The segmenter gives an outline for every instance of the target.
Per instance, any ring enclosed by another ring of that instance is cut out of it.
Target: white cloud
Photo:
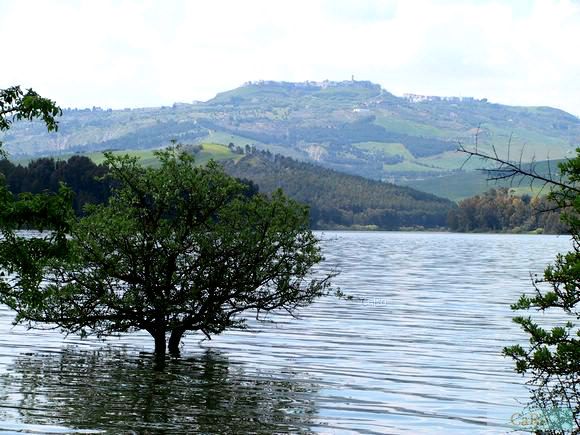
[[[31,86],[65,106],[135,107],[211,98],[215,93],[237,86],[245,81],[261,79],[290,80],[347,79],[353,73],[357,79],[370,79],[398,94],[406,92],[484,97],[507,104],[552,105],[580,115],[580,3],[574,0],[498,1],[435,0],[271,1],[223,1],[201,2],[180,0],[168,1],[44,1],[20,0],[16,2],[0,2],[0,37],[3,42],[3,67],[0,71],[0,88],[13,84]]]

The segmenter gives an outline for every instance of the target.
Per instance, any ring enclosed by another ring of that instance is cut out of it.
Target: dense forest
[[[544,197],[532,197],[528,195],[520,196],[513,195],[508,188],[491,189],[485,193],[461,201],[458,208],[449,211],[448,224],[450,230],[462,232],[529,232],[534,231],[555,234],[567,233],[567,228],[560,220],[560,212],[554,209],[555,205]]]
[[[258,185],[261,191],[270,192],[280,187],[291,197],[310,206],[311,222],[314,228],[366,227],[389,230],[405,228],[445,228],[448,212],[456,207],[454,202],[408,188],[346,174],[264,151],[255,151],[236,162],[230,161],[225,163],[226,171],[235,177],[249,179]]]
[[[26,192],[37,193],[46,191],[51,192],[57,192],[61,182],[70,187],[74,192],[73,207],[78,214],[82,213],[83,206],[88,203],[104,203],[110,195],[110,186],[103,178],[107,173],[107,167],[103,165],[97,165],[86,156],[73,156],[66,160],[55,160],[51,158],[42,158],[31,161],[27,166],[15,165],[6,159],[0,160],[0,173],[4,175],[5,181],[10,191],[14,194],[18,194]]]

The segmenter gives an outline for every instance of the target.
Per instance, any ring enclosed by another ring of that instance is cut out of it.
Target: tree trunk
[[[171,354],[178,355],[180,352],[179,347],[181,339],[185,333],[185,329],[181,328],[177,328],[172,330],[169,341],[169,353]]]
[[[166,351],[166,340],[165,331],[156,331],[150,335],[153,335],[155,342],[155,354],[159,356],[161,356],[165,355]]]

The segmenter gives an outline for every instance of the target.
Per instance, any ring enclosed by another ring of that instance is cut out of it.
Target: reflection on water
[[[219,433],[270,433],[307,431],[317,410],[313,397],[316,392],[315,384],[295,381],[281,374],[261,373],[257,376],[247,374],[241,365],[232,364],[220,353],[209,350],[194,358],[168,360],[162,368],[150,354],[138,355],[117,349],[105,347],[97,350],[83,351],[68,349],[54,353],[25,354],[18,357],[0,378],[1,401],[0,420],[7,421],[17,418],[26,428],[43,427],[111,430],[115,432],[132,431],[143,433]]]
[[[253,331],[229,331],[200,346],[198,334],[186,337],[181,360],[169,360],[161,371],[150,356],[153,344],[149,334],[130,334],[104,343],[63,336],[53,331],[38,332],[10,326],[14,314],[0,305],[0,432],[67,433],[73,429],[119,433],[292,433],[300,432],[390,434],[493,434],[511,432],[510,416],[521,411],[528,397],[523,378],[513,372],[513,363],[500,355],[503,346],[528,339],[511,320],[513,314],[508,306],[523,292],[530,290],[529,272],[540,272],[556,253],[570,249],[568,237],[542,236],[335,232],[324,234],[325,268],[336,266],[342,271],[334,282],[355,299],[347,302],[326,297],[301,312],[299,320],[276,315],[277,324],[250,322]]]

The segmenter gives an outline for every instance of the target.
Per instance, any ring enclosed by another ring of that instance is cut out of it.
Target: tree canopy
[[[67,190],[63,187],[51,215],[67,217],[61,222],[57,219],[49,234],[27,238],[15,232],[17,210],[8,210],[2,224],[4,239],[0,244],[0,267],[7,271],[0,288],[0,301],[16,311],[16,322],[26,323],[30,327],[57,327],[66,332],[103,335],[146,329],[154,338],[156,353],[165,353],[168,334],[170,352],[178,352],[181,338],[188,331],[202,331],[208,338],[227,329],[245,327],[244,313],[250,310],[257,316],[280,308],[291,313],[327,293],[330,275],[319,279],[309,278],[313,267],[322,260],[318,241],[309,228],[307,208],[286,197],[280,190],[268,196],[256,193],[246,185],[227,175],[213,162],[203,167],[195,166],[192,157],[176,148],[157,152],[161,165],[157,168],[143,168],[137,159],[106,154],[106,162],[114,189],[106,204],[87,206],[84,217],[75,217],[67,200]]]
[[[0,160],[0,172],[4,177],[6,185],[9,191],[16,195],[29,192],[34,194],[46,192],[58,193],[62,182],[74,192],[73,207],[76,214],[82,214],[85,204],[105,203],[110,195],[110,187],[106,177],[108,170],[105,165],[98,165],[85,156],[73,155],[67,160],[56,160],[52,158],[42,158],[30,161],[26,166],[14,164],[6,159]]]
[[[505,187],[493,188],[482,194],[460,201],[458,207],[451,210],[448,215],[448,226],[450,230],[462,232],[484,232],[488,231],[503,232],[529,232],[533,231],[554,234],[568,233],[568,228],[561,219],[555,203],[544,196],[516,195],[509,189]]]
[[[38,93],[31,89],[23,91],[20,86],[15,86],[4,89],[0,89],[0,131],[8,130],[14,121],[41,119],[45,124],[49,132],[58,130],[58,123],[56,118],[62,114],[62,110],[57,106],[55,102],[47,98],[41,97]],[[0,140],[0,146],[3,144]]]

